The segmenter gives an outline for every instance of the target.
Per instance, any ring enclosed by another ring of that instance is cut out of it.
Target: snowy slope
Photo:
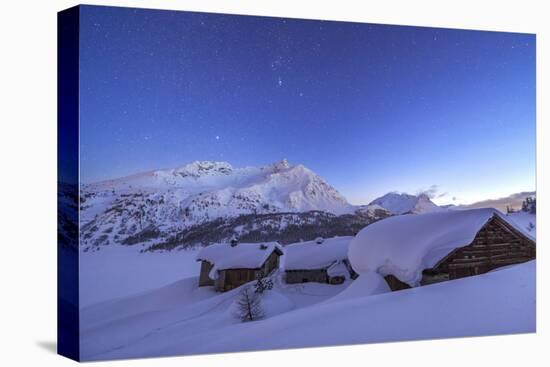
[[[397,292],[387,292],[379,278],[370,278],[374,284],[369,281],[353,283],[353,288],[343,291],[350,283],[340,286],[305,284],[294,287],[283,287],[278,283],[270,295],[264,299],[268,317],[260,321],[241,323],[231,314],[238,289],[218,295],[209,288],[193,287],[196,278],[187,279],[163,288],[140,295],[100,304],[82,310],[82,356],[84,360],[128,358],[273,349],[421,339],[535,332],[535,261],[481,275]]]
[[[144,256],[137,247],[121,246],[111,246],[95,252],[90,252],[80,258],[79,269],[80,306],[85,306],[117,298],[121,298],[137,293],[156,289],[171,283],[177,280],[198,275],[200,270],[200,263],[195,260],[200,249],[191,249],[169,252],[152,252]]]
[[[320,211],[337,215],[353,213],[355,209],[340,193],[312,171],[302,165],[291,165],[285,160],[262,167],[235,168],[225,162],[197,161],[175,169],[153,171],[122,178],[82,186],[81,209],[82,245],[86,248],[121,242],[128,238],[130,242],[144,242],[160,233],[168,234],[219,218],[232,218],[248,214],[293,213]]]
[[[435,204],[434,204],[427,195],[423,194],[417,196],[404,193],[391,192],[383,196],[372,201],[369,205],[377,205],[382,208],[395,215],[410,213],[424,213],[444,210]]]
[[[234,325],[243,325],[235,316],[235,305],[240,289],[222,293],[215,292],[212,287],[198,287],[198,277],[194,277],[181,280],[156,289],[86,307],[81,310],[81,342],[83,360],[92,360],[109,358],[148,357],[154,355],[156,350],[178,340],[187,339],[193,344],[199,344],[206,341],[206,334],[211,331]],[[275,287],[262,298],[262,305],[268,318],[297,309],[306,308],[333,297],[348,286],[348,282],[337,286],[325,284],[286,285],[275,277]]]
[[[519,212],[510,213],[502,216],[506,219],[513,224],[520,230],[528,236],[536,239],[536,214],[528,212],[522,211],[517,211]]]
[[[188,345],[184,339],[159,350],[160,354],[217,352],[226,352],[238,350],[255,350],[350,344],[360,343],[504,334],[534,332],[536,322],[535,261],[478,276],[397,292],[353,298],[347,301],[326,303],[282,315],[252,324],[248,327],[238,325],[208,334],[207,342],[200,345]]]

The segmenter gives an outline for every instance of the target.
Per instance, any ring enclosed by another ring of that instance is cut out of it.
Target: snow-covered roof
[[[349,276],[349,272],[346,266],[343,261],[338,261],[334,263],[327,269],[327,274],[329,277],[333,277],[342,276],[347,278]]]
[[[349,236],[337,237],[324,239],[323,243],[319,244],[314,241],[303,242],[287,245],[285,248],[285,270],[294,270],[317,269],[327,268],[337,261],[346,259],[350,242],[353,237]]]
[[[359,273],[375,271],[384,276],[392,274],[402,281],[412,286],[417,286],[421,279],[423,270],[434,266],[443,258],[455,249],[469,245],[473,240],[478,232],[495,214],[506,220],[505,216],[501,215],[495,209],[487,208],[485,209],[459,210],[418,214],[413,214],[391,217],[372,224],[360,231],[350,244],[349,253],[349,259],[354,270]]]
[[[261,243],[240,243],[233,247],[228,244],[213,244],[202,249],[197,256],[197,261],[207,261],[213,264],[216,270],[233,269],[245,268],[250,269],[255,269],[261,267],[267,259],[276,249],[282,253],[283,251],[280,245],[276,242],[265,242]]]

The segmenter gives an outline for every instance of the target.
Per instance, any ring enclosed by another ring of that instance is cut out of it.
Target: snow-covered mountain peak
[[[195,161],[178,168],[153,171],[82,186],[82,201],[80,221],[85,234],[84,242],[99,245],[121,241],[138,235],[140,243],[146,237],[162,233],[168,235],[196,225],[200,225],[220,219],[236,218],[240,216],[285,213],[302,213],[316,211],[328,213],[332,215],[353,214],[356,209],[333,187],[314,172],[302,165],[290,165],[287,159],[264,166],[236,168],[227,162]]]
[[[286,158],[279,161],[273,163],[264,167],[264,169],[266,169],[270,170],[274,172],[277,172],[290,168],[291,166]]]
[[[409,213],[423,213],[442,210],[444,210],[432,202],[428,195],[424,194],[420,194],[417,196],[405,193],[391,192],[372,201],[369,205],[376,204],[393,214],[399,215]]]
[[[173,173],[182,177],[192,177],[197,178],[203,176],[209,175],[230,174],[233,170],[232,165],[227,162],[211,161],[195,161],[173,170],[172,171]]]

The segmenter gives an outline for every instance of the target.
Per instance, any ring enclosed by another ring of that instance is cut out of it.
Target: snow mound
[[[473,210],[436,212],[417,215],[413,214],[391,217],[370,225],[360,231],[350,244],[349,253],[349,259],[354,270],[360,274],[372,272],[377,272],[383,276],[392,274],[402,281],[412,286],[418,286],[424,269],[433,267],[440,260],[455,249],[469,245],[477,233],[497,211],[493,209],[471,209]]]
[[[342,292],[326,301],[327,302],[338,302],[353,299],[358,297],[362,297],[386,293],[391,291],[387,283],[381,275],[375,272],[368,272],[363,274],[356,279],[345,289]]]
[[[259,268],[276,249],[283,253],[282,247],[276,242],[267,242],[265,243],[241,243],[235,246],[227,244],[216,244],[208,246],[202,249],[197,256],[197,261],[207,261],[215,265],[212,271],[219,270],[241,268],[245,268],[252,269]]]
[[[287,245],[285,248],[285,270],[295,270],[318,269],[326,268],[338,261],[347,259],[348,249],[350,243],[353,237],[348,236],[324,239],[320,245],[315,240]]]
[[[348,277],[349,275],[349,271],[344,262],[340,260],[332,264],[327,270],[327,275],[330,277]]]
[[[287,296],[276,290],[268,290],[261,295],[260,302],[264,319],[287,312],[295,308],[294,304]],[[226,312],[228,317],[233,318],[237,318],[241,311],[238,304],[239,300],[239,296],[236,296],[235,299],[227,309]],[[254,292],[253,288],[250,292]],[[239,288],[240,291],[243,288]]]

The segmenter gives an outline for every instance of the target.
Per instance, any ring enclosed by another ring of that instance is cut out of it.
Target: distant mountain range
[[[178,168],[152,171],[112,180],[82,185],[80,206],[81,244],[84,251],[94,250],[110,244],[141,245],[147,249],[168,249],[223,241],[235,236],[261,241],[275,238],[282,241],[309,240],[323,233],[327,235],[347,235],[352,234],[371,222],[392,214],[380,206],[353,206],[333,187],[312,171],[302,165],[291,165],[285,160],[260,167],[233,168],[228,162],[197,161]]]
[[[317,174],[302,165],[292,165],[284,160],[260,167],[235,168],[226,162],[196,161],[178,168],[150,171],[130,176],[81,186],[80,205],[80,243],[83,251],[96,251],[107,245],[141,246],[144,251],[172,249],[226,241],[235,236],[247,241],[267,241],[276,240],[285,243],[309,240],[319,236],[353,235],[363,227],[377,220],[390,216],[412,213],[416,214],[449,209],[435,205],[426,194],[414,195],[392,192],[374,200],[367,205],[353,206],[333,187]]]
[[[445,210],[433,203],[427,195],[421,194],[417,196],[404,193],[399,193],[391,192],[383,196],[372,201],[369,205],[378,205],[394,215],[398,215],[412,213],[417,214]]]
[[[521,209],[522,204],[524,200],[528,197],[536,197],[536,191],[527,191],[513,194],[508,196],[496,199],[490,199],[481,201],[466,205],[455,206],[455,208],[462,209],[466,209],[481,208],[490,207],[498,209],[505,213],[508,207],[517,210]]]

